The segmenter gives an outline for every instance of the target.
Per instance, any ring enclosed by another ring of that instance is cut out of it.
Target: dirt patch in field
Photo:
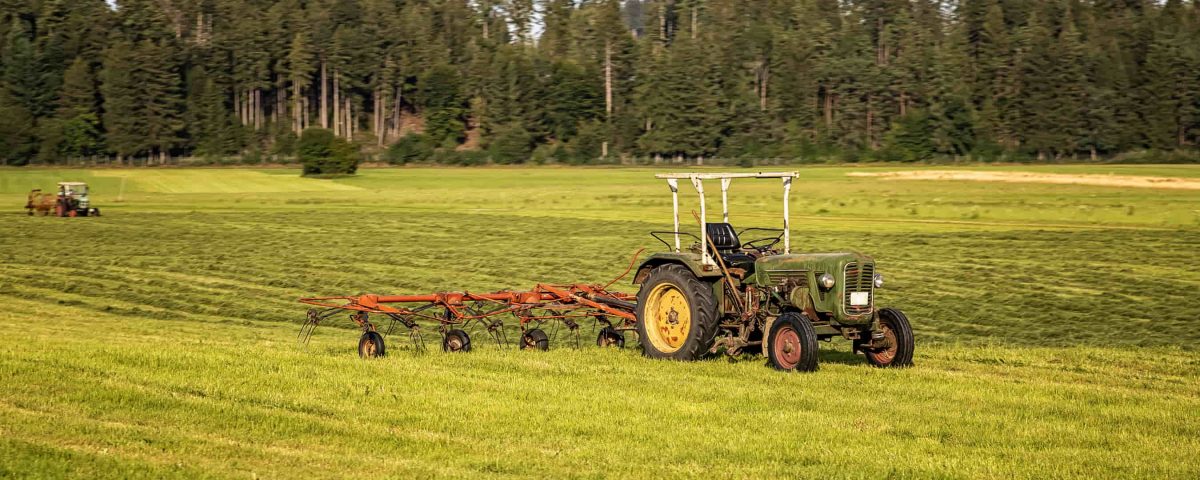
[[[1200,180],[1174,177],[1132,176],[1093,174],[1061,174],[1008,171],[995,171],[991,172],[975,171],[931,170],[927,171],[851,172],[846,175],[858,177],[878,177],[901,180],[953,180],[995,182],[1063,184],[1166,189],[1200,190]]]

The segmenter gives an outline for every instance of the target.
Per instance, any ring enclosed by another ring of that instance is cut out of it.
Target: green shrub
[[[359,159],[358,152],[350,143],[334,135],[332,131],[324,129],[308,129],[302,133],[297,146],[297,154],[303,166],[303,176],[311,176],[348,175],[356,172]]]
[[[417,162],[422,162],[429,161],[433,154],[433,148],[427,136],[420,134],[410,134],[403,137],[389,148],[384,154],[384,158],[389,164],[400,165]]]
[[[532,151],[533,139],[531,133],[518,123],[500,127],[494,134],[488,145],[487,149],[492,160],[499,164],[514,164],[523,163],[529,158]]]

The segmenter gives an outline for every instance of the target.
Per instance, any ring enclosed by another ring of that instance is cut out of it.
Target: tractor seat
[[[741,268],[749,273],[754,271],[755,257],[741,250],[742,245],[738,236],[731,224],[727,223],[707,223],[706,228],[707,234],[711,239],[717,250],[714,255],[719,255],[728,268]]]
[[[741,246],[741,242],[731,224],[727,223],[707,223],[707,233],[719,252],[723,254],[739,249]]]

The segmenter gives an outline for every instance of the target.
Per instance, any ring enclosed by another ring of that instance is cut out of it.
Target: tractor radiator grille
[[[784,291],[789,291],[798,287],[807,287],[807,271],[803,270],[775,270],[767,272],[770,283],[779,287]]]
[[[860,266],[853,262],[846,265],[844,275],[844,295],[843,302],[846,315],[860,315],[872,312],[873,297],[874,265],[869,263]],[[868,296],[868,301],[866,305],[851,305],[852,293],[859,293],[866,292]]]

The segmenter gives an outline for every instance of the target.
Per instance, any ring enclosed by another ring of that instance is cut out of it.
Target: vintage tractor
[[[788,199],[795,172],[783,173],[704,173],[660,174],[655,177],[666,180],[672,192],[675,218],[674,231],[650,233],[671,251],[651,255],[639,265],[633,282],[640,286],[636,305],[637,330],[645,356],[690,361],[720,351],[730,355],[760,351],[776,369],[810,371],[818,368],[818,341],[840,336],[853,342],[854,351],[864,353],[869,364],[880,367],[911,366],[915,340],[908,319],[898,308],[876,308],[874,291],[884,285],[873,258],[858,252],[796,254],[791,252]],[[729,222],[728,189],[733,178],[782,178],[784,194],[782,229],[749,228],[738,232]],[[704,225],[700,236],[680,231],[678,180],[689,180],[699,195],[700,207],[696,226]],[[721,181],[723,212],[722,223],[707,223],[703,180]],[[688,249],[681,248],[681,236],[696,240]],[[747,233],[756,238],[744,242]]]
[[[90,206],[89,192],[88,185],[82,182],[59,182],[57,195],[42,193],[40,189],[33,190],[29,195],[26,207],[30,216],[36,211],[42,212],[44,216],[52,211],[57,217],[100,216],[100,210]]]

